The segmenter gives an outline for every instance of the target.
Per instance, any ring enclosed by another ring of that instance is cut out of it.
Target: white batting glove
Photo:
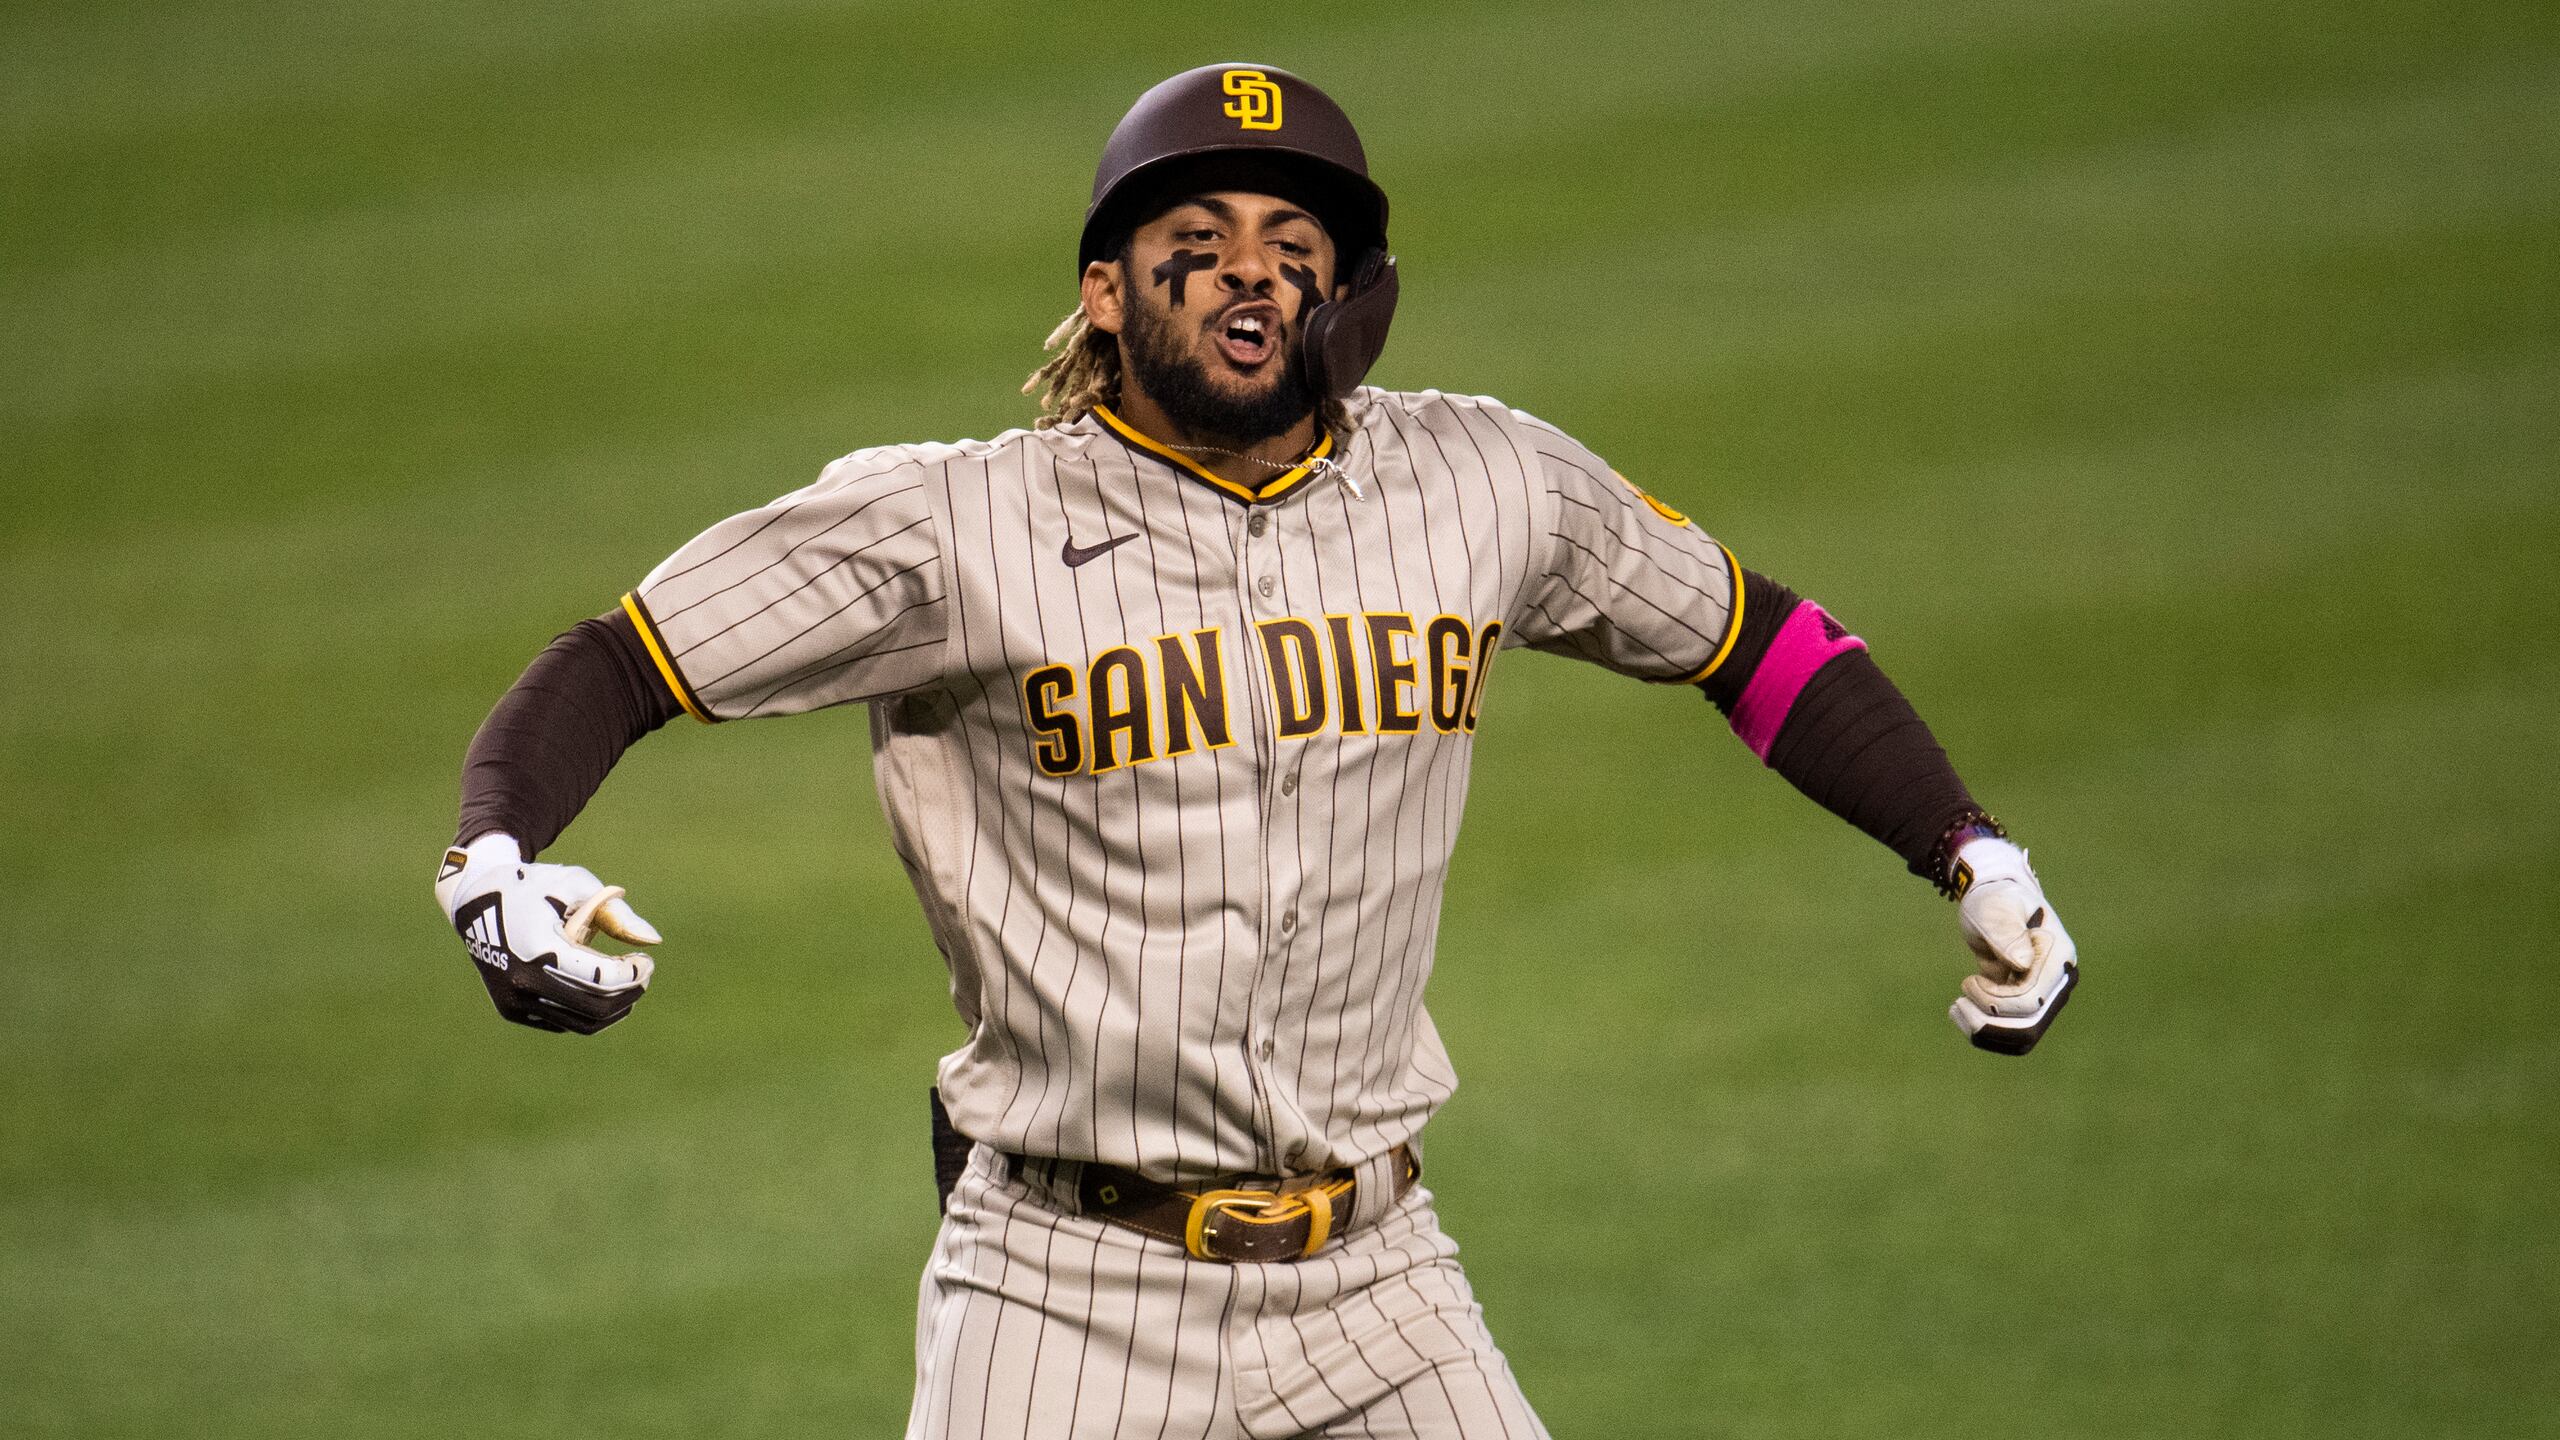
[[[526,862],[514,837],[494,832],[445,852],[434,886],[437,900],[463,939],[498,1010],[508,1020],[546,1030],[592,1034],[620,1020],[643,995],[654,971],[646,954],[609,955],[587,945],[596,929],[632,945],[656,945],[662,937],[624,902],[621,887],[604,885],[585,868]]]
[[[1976,1047],[2002,1054],[2023,1055],[2032,1049],[2064,1006],[2077,983],[2076,948],[2044,895],[2024,851],[2005,839],[1986,836],[1971,840],[1958,851],[1954,878],[1960,894],[1960,921],[1967,943],[1980,959],[1979,973],[1964,980],[1949,1015]]]

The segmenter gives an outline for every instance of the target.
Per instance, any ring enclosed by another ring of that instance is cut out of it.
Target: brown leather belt
[[[1183,1247],[1195,1259],[1228,1263],[1290,1262],[1316,1255],[1355,1213],[1356,1183],[1351,1169],[1335,1170],[1302,1187],[1283,1189],[1265,1182],[1256,1189],[1250,1182],[1193,1192],[1163,1185],[1127,1171],[1089,1161],[1081,1166],[1078,1195],[1081,1212]],[[1408,1147],[1399,1145],[1394,1153],[1392,1205],[1409,1191],[1420,1175],[1419,1160]],[[1025,1157],[1008,1154],[1005,1158],[1015,1174],[1026,1164]]]

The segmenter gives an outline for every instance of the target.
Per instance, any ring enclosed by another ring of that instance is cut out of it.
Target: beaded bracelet
[[[1930,852],[1925,875],[1943,896],[1951,900],[1960,899],[1971,882],[1970,870],[1959,866],[1955,857],[1964,845],[1977,838],[2008,838],[2005,828],[1987,812],[1969,806],[1943,833]]]

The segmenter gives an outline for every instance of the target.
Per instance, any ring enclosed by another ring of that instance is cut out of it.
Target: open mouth
[[[1243,369],[1255,369],[1275,354],[1279,343],[1279,325],[1276,311],[1266,306],[1250,305],[1236,307],[1214,323],[1217,347],[1229,362]]]

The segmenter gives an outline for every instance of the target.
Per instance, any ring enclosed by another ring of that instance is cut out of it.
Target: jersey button
[[[1276,580],[1272,577],[1267,575],[1262,577],[1258,584],[1259,593],[1267,598],[1274,594],[1276,587]]]
[[[1265,1061],[1271,1060],[1275,1052],[1275,1043],[1271,1038],[1266,1038],[1259,1044],[1258,1051],[1259,1057]]]
[[[1250,535],[1258,537],[1264,534],[1267,528],[1267,515],[1260,511],[1255,511],[1250,516],[1248,523],[1248,530]]]
[[[1281,793],[1285,796],[1294,794],[1298,784],[1298,775],[1294,771],[1284,777],[1280,787]]]
[[[1293,910],[1282,915],[1280,928],[1285,933],[1294,932],[1296,920]]]

